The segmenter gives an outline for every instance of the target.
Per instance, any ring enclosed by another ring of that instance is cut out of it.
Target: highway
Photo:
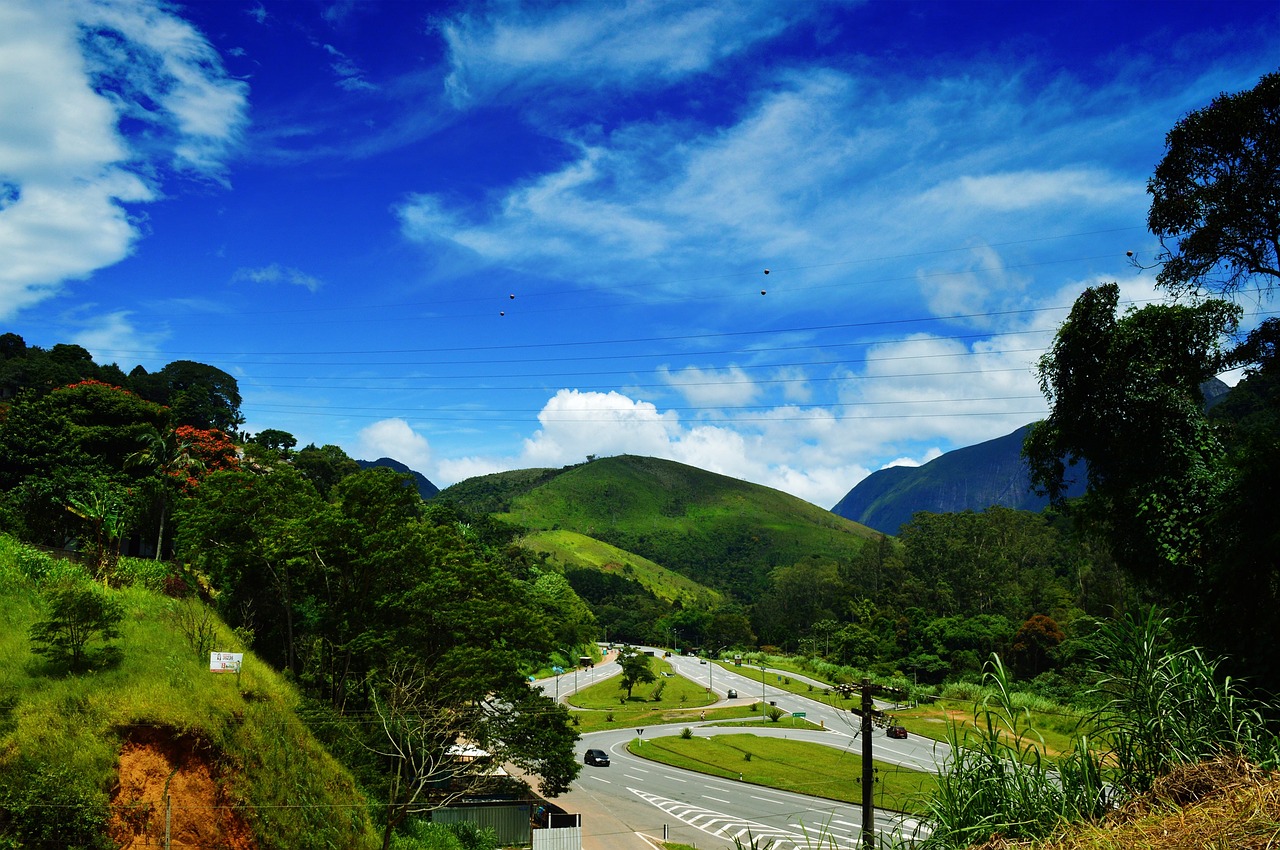
[[[780,850],[815,847],[861,848],[861,807],[780,791],[670,767],[629,754],[626,744],[638,738],[678,734],[687,725],[696,736],[741,732],[733,726],[700,724],[697,710],[691,710],[688,724],[666,724],[643,730],[627,729],[585,734],[578,747],[579,760],[587,747],[606,749],[613,763],[608,767],[586,766],[571,790],[553,801],[567,811],[583,814],[583,850],[651,850],[661,838],[704,848],[732,848],[736,837],[747,844],[749,835]],[[776,725],[751,725],[750,732],[818,743],[860,755],[859,719],[819,701],[780,690],[768,676],[782,676],[771,671],[763,683],[692,657],[673,656],[666,659],[678,675],[710,686],[720,699],[716,707],[774,702],[785,711],[804,711],[807,720],[825,726],[825,730],[805,730]],[[872,732],[875,759],[931,772],[948,757],[945,745],[915,735],[905,740],[890,739],[879,729]],[[613,661],[606,661],[591,671],[578,671],[576,687],[584,688],[621,672]],[[575,689],[573,672],[537,683],[547,693],[565,700]],[[877,811],[876,832],[914,830],[916,821]],[[735,689],[739,698],[728,701],[726,693]],[[793,681],[804,679],[788,673]]]

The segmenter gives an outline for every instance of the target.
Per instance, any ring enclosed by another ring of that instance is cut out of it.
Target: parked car
[[[901,739],[906,739],[908,736],[907,730],[902,726],[897,725],[888,727],[887,734],[888,738]]]
[[[610,766],[610,757],[604,750],[593,748],[586,750],[584,757],[584,764],[595,766]]]
[[[732,699],[736,699],[738,696],[736,689],[729,689],[727,692],[727,698]]]

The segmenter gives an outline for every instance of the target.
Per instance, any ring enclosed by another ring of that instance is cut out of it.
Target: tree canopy
[[[1173,293],[1208,290],[1232,293],[1256,278],[1267,290],[1280,282],[1280,71],[1264,76],[1253,89],[1235,94],[1221,94],[1205,107],[1188,114],[1167,134],[1165,154],[1147,185],[1152,201],[1148,217],[1148,229],[1162,241],[1157,284]]]

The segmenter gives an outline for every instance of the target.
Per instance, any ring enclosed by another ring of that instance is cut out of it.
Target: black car
[[[727,698],[732,699],[737,699],[738,695],[735,689],[729,689],[727,692]]]
[[[888,727],[887,734],[888,738],[901,739],[906,739],[908,736],[907,730],[902,726],[898,725]]]
[[[594,748],[586,750],[584,757],[584,764],[598,766],[610,766],[610,760],[609,755],[603,750]]]

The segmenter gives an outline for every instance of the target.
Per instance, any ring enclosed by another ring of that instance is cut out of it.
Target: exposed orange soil
[[[120,850],[140,850],[145,847],[165,846],[165,787],[167,781],[170,803],[170,843],[173,848],[201,848],[205,850],[258,850],[250,829],[241,815],[230,807],[230,801],[219,778],[219,771],[212,749],[193,738],[176,735],[169,730],[147,728],[132,731],[122,749],[119,762],[119,783],[112,800],[112,816],[109,826],[109,836]]]

